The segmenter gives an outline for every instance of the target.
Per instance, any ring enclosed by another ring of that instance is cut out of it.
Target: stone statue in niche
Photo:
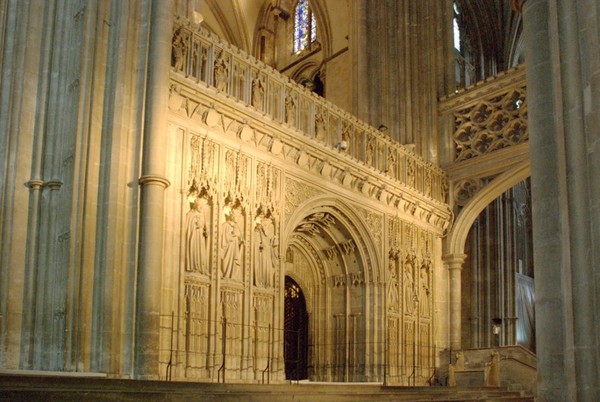
[[[222,254],[222,265],[221,269],[223,278],[235,279],[239,277],[240,269],[240,260],[242,252],[241,248],[244,243],[243,234],[238,222],[240,221],[241,213],[237,208],[233,208],[225,207],[225,221],[221,228],[222,244],[221,242]]]
[[[396,155],[394,150],[389,148],[388,152],[387,165],[387,171],[386,171],[388,175],[395,178],[396,176]]]
[[[418,305],[418,297],[417,290],[415,286],[415,282],[413,278],[412,273],[407,270],[405,271],[404,290],[404,301],[407,313],[412,314],[414,313]]]
[[[430,313],[430,294],[431,292],[429,286],[429,277],[427,269],[422,267],[420,270],[420,280],[421,284],[420,285],[419,304],[421,308],[421,316],[428,316]]]
[[[171,63],[175,70],[179,71],[183,69],[184,61],[187,51],[187,46],[184,39],[183,33],[181,28],[175,31],[172,42],[172,59]]]
[[[209,275],[209,219],[209,211],[210,207],[206,198],[192,194],[187,198],[190,202],[190,209],[186,215],[186,229],[185,266],[185,270],[189,272],[196,272]]]
[[[287,94],[285,100],[285,109],[286,123],[293,126],[295,124],[296,106],[296,100],[292,94]]]
[[[399,310],[400,302],[399,296],[398,291],[399,293],[398,285],[396,280],[393,276],[392,279],[390,283],[388,301],[389,310],[397,312]]]
[[[368,167],[373,165],[374,147],[373,139],[369,136],[367,139],[366,147],[365,152],[365,163]]]
[[[276,236],[275,226],[272,218],[268,217],[257,217],[254,233],[255,248],[254,261],[254,282],[255,286],[268,288],[272,286],[273,275],[279,259],[278,250],[278,242]]]
[[[351,144],[351,126],[348,124],[344,124],[341,134],[342,143],[343,143],[345,148],[341,149],[345,152],[347,152]]]
[[[320,141],[324,141],[326,137],[326,123],[324,114],[322,112],[318,112],[315,117],[315,138]]]
[[[227,89],[228,74],[229,70],[226,61],[223,57],[222,52],[221,52],[215,61],[214,66],[214,84],[218,91],[226,91]]]
[[[257,77],[252,80],[252,95],[251,102],[252,106],[258,109],[262,110],[264,105],[264,84],[261,79]]]

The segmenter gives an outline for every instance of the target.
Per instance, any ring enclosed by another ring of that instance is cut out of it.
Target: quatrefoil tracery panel
[[[462,161],[486,154],[497,150],[522,143],[528,140],[527,119],[526,91],[525,87],[518,87],[496,97],[480,101],[474,105],[469,106],[454,113],[456,130],[453,137],[456,150],[456,162]]]

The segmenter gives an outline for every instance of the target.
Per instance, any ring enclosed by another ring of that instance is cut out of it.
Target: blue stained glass
[[[310,10],[309,4],[309,0],[299,0],[295,9],[294,42],[294,53],[298,53],[308,46],[308,44],[314,42],[316,39],[316,21],[314,15]]]

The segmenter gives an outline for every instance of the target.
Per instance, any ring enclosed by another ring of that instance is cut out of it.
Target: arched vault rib
[[[327,213],[331,215],[342,229],[342,232],[348,233],[344,240],[352,240],[355,244],[357,249],[356,252],[358,266],[362,269],[365,282],[374,282],[380,279],[384,278],[382,267],[381,258],[378,251],[379,247],[375,242],[368,226],[362,217],[350,205],[339,199],[330,195],[323,195],[312,198],[301,205],[286,219],[282,236],[282,249],[287,249],[287,244],[293,234],[306,218],[318,213]],[[340,241],[336,241],[336,245],[340,245]],[[340,236],[333,236],[335,240]]]
[[[447,247],[445,254],[457,255],[464,254],[465,245],[468,234],[473,223],[486,206],[513,186],[531,176],[530,161],[527,160],[500,175],[493,180],[475,195],[463,208],[456,218],[455,223],[448,235],[446,242]]]
[[[306,259],[307,265],[300,270],[295,269],[291,270],[286,267],[285,276],[291,276],[305,292],[307,307],[308,311],[314,311],[314,297],[313,290],[325,283],[326,279],[326,274],[324,265],[321,257],[311,243],[303,236],[294,235],[290,241],[288,246],[296,249]],[[293,268],[298,268],[295,264]]]

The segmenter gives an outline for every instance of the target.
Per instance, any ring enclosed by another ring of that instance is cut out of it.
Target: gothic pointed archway
[[[285,264],[285,287],[287,296],[291,279],[303,293],[307,312],[309,317],[306,378],[315,381],[353,382],[360,381],[380,381],[382,377],[383,347],[381,322],[373,322],[373,316],[383,308],[382,294],[372,287],[375,278],[381,278],[379,259],[374,250],[372,238],[356,208],[352,208],[339,200],[322,197],[313,199],[300,207],[287,221],[283,236],[286,253]],[[291,352],[285,349],[286,361],[286,379],[292,379],[288,370],[293,363],[288,363],[287,354]],[[287,330],[288,311],[286,298],[286,309],[284,317]],[[286,337],[286,348],[291,347],[290,337]]]

